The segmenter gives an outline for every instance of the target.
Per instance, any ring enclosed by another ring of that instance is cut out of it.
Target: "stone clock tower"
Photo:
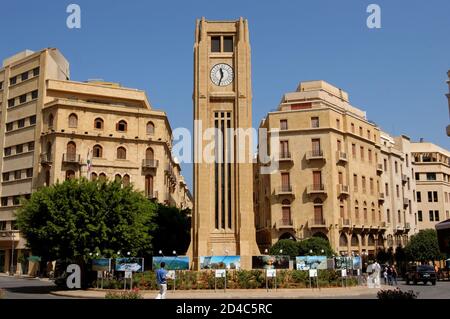
[[[254,224],[252,166],[252,144],[251,139],[243,133],[252,127],[252,101],[250,51],[248,21],[241,18],[237,21],[208,21],[203,18],[196,22],[194,53],[194,90],[193,94],[194,114],[194,206],[192,220],[191,244],[189,251],[195,270],[199,268],[200,256],[222,255],[241,255],[241,269],[251,269],[251,256],[259,254],[256,242],[256,234]]]

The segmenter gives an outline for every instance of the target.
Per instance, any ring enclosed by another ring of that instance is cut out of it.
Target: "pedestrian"
[[[158,286],[159,290],[160,290],[156,298],[157,299],[166,299],[167,283],[167,272],[164,268],[165,266],[165,262],[161,262],[160,264],[160,268],[156,271],[156,279]]]
[[[392,285],[392,281],[393,277],[392,276],[392,268],[393,267],[389,266],[387,268],[387,275],[388,281],[388,285]]]
[[[388,277],[387,270],[387,266],[385,265],[383,270],[384,284],[387,285]]]
[[[398,273],[394,264],[392,267],[392,275],[393,281],[397,287],[397,279]]]

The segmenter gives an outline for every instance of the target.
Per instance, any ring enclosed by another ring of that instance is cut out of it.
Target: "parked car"
[[[419,265],[415,266],[410,266],[405,274],[405,276],[406,284],[409,285],[411,281],[415,284],[419,282],[424,282],[422,283],[427,284],[427,282],[431,282],[433,286],[434,284],[435,286],[437,278],[436,273],[434,267],[429,265]]]

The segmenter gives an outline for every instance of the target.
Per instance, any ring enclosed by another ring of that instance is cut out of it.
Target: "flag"
[[[87,178],[90,179],[90,175],[92,166],[92,152],[89,148],[88,150],[87,157]]]

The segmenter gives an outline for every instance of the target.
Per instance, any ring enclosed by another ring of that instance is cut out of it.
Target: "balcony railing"
[[[21,239],[19,230],[0,230],[0,241],[6,241],[11,242],[12,240],[17,241],[18,241]]]
[[[147,198],[150,199],[157,199],[158,197],[158,191],[150,191],[152,192],[147,192]]]
[[[276,194],[280,195],[285,194],[291,194],[293,193],[293,189],[291,185],[282,185],[276,189]]]
[[[150,159],[143,159],[142,162],[142,167],[145,168],[157,168],[159,164],[159,162],[158,160]]]
[[[338,161],[348,162],[346,161],[348,161],[347,156],[347,154],[346,153],[341,151],[337,151],[336,153],[336,157]]]
[[[403,174],[402,175],[402,183],[405,183],[403,184],[407,183],[407,175]]]
[[[378,200],[380,201],[384,201],[385,200],[385,196],[384,193],[380,192],[378,194]]]
[[[309,228],[325,228],[326,226],[326,220],[323,218],[313,218],[308,221],[308,224]]]
[[[381,164],[377,164],[377,173],[382,173],[383,171],[383,165]]]
[[[47,153],[44,153],[40,154],[40,160],[41,164],[48,164],[52,163],[52,154]]]
[[[385,229],[389,227],[389,223],[388,223],[385,221],[381,221],[380,224],[380,228],[381,228]]]
[[[313,160],[318,159],[323,160],[325,159],[324,154],[322,150],[313,150],[306,153],[306,160]]]
[[[291,161],[292,159],[291,154],[290,152],[282,151],[284,152],[280,152],[279,156],[279,160],[282,161]]]
[[[325,194],[326,192],[325,185],[323,184],[315,184],[307,186],[307,194]]]
[[[293,220],[291,218],[285,219],[287,218],[283,218],[278,221],[277,225],[276,225],[278,229],[281,228],[293,228]]]
[[[348,195],[349,193],[349,187],[348,185],[338,184],[337,187],[337,189],[339,196],[344,195]]]
[[[351,219],[347,218],[340,218],[339,223],[340,228],[350,228],[352,224]]]
[[[406,222],[408,223],[405,223],[405,230],[410,230],[411,228],[410,223]]]
[[[403,204],[406,208],[409,204],[409,199],[407,198],[403,198]]]
[[[64,153],[63,156],[63,162],[70,163],[80,163],[81,161],[80,154],[72,153]]]

